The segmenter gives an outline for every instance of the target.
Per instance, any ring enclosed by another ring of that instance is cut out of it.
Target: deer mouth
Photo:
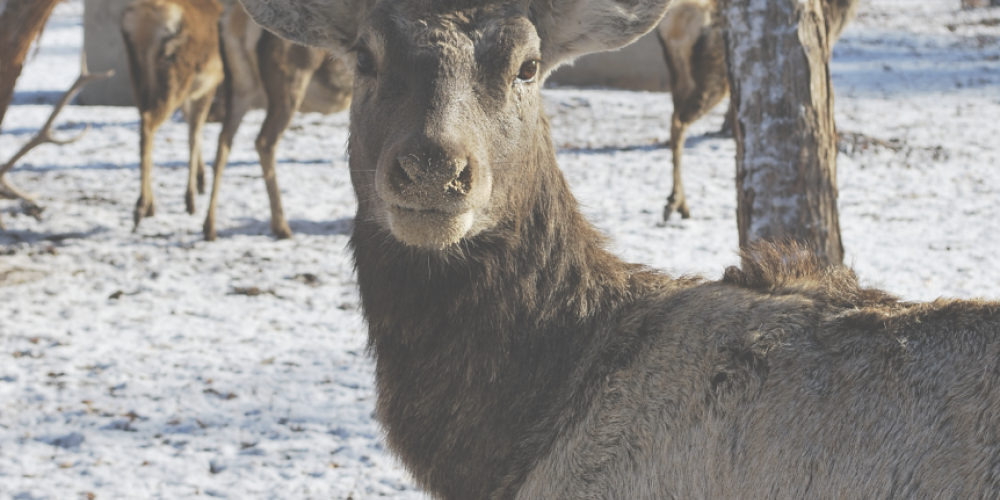
[[[385,215],[384,224],[397,240],[407,245],[432,250],[442,250],[483,229],[480,225],[492,191],[492,181],[488,169],[468,154],[428,154],[423,149],[414,147],[411,153],[402,154],[395,148],[382,155],[375,173],[375,191],[382,203],[380,211]]]
[[[434,250],[441,250],[459,241],[469,233],[473,226],[475,219],[473,210],[468,210],[457,212],[450,212],[433,209],[419,209],[409,208],[397,205],[389,205],[387,212],[387,219],[389,228],[393,236],[404,244]]]

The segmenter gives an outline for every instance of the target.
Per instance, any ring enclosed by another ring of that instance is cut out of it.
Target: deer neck
[[[625,264],[603,249],[604,238],[584,219],[556,163],[547,124],[542,117],[544,134],[530,155],[535,166],[534,191],[519,197],[513,215],[488,234],[481,234],[439,253],[407,247],[360,216],[351,238],[364,314],[369,326],[369,345],[376,358],[377,414],[386,429],[389,445],[424,487],[446,498],[486,498],[508,473],[513,453],[543,453],[547,443],[525,444],[526,429],[543,429],[562,417],[555,413],[556,402],[574,392],[573,373],[598,341],[594,324],[614,314],[637,290],[636,268]]]

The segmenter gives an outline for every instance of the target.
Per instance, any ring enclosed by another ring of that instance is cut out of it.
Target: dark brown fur
[[[377,410],[390,449],[435,499],[576,500],[910,498],[996,498],[1000,493],[1000,303],[956,300],[914,305],[860,285],[850,269],[823,266],[796,247],[759,244],[746,252],[742,269],[729,269],[721,282],[675,278],[621,260],[606,251],[604,238],[584,219],[557,164],[537,80],[520,79],[524,66],[543,53],[555,60],[579,49],[577,27],[596,18],[606,30],[598,41],[634,39],[653,26],[666,4],[633,2],[624,20],[615,14],[627,5],[609,0],[550,0],[527,4],[498,0],[316,1],[245,0],[249,11],[289,37],[324,45],[355,44],[360,60],[351,117],[350,169],[359,207],[351,239],[370,348],[376,360]],[[466,175],[467,191],[449,189]],[[552,39],[574,41],[552,49]]]
[[[539,169],[523,182],[540,187],[520,207],[512,207],[517,219],[493,234],[469,241],[440,255],[403,246],[362,219],[357,221],[352,239],[365,317],[370,327],[370,346],[378,361],[376,376],[380,395],[378,414],[390,436],[389,445],[410,467],[419,482],[444,498],[490,498],[508,475],[523,476],[527,471],[510,468],[544,451],[574,412],[565,411],[575,392],[587,392],[599,379],[589,376],[587,385],[577,380],[591,369],[612,370],[600,363],[624,356],[633,348],[627,334],[617,338],[605,327],[621,314],[623,300],[658,287],[678,287],[675,283],[657,280],[656,274],[623,264],[603,250],[604,238],[582,219],[560,173],[552,169]],[[608,353],[592,348],[602,345],[610,348]],[[534,147],[550,149],[545,141]]]
[[[990,471],[1000,466],[1000,448],[968,448],[981,438],[996,443],[1000,400],[996,359],[1000,356],[1000,303],[943,301],[927,304],[904,303],[879,290],[861,287],[849,268],[825,266],[803,249],[759,244],[745,252],[742,269],[730,268],[720,283],[680,280],[620,262],[602,250],[603,239],[575,214],[575,203],[553,166],[525,184],[538,187],[516,231],[476,238],[440,256],[406,247],[360,220],[352,239],[379,390],[378,416],[388,432],[390,446],[423,486],[440,498],[515,498],[531,470],[574,427],[616,372],[627,372],[655,344],[700,346],[677,351],[672,372],[685,372],[687,401],[681,422],[705,413],[725,427],[718,437],[733,446],[732,475],[766,468],[802,484],[778,484],[766,495],[724,487],[664,490],[655,498],[829,498],[840,476],[854,479],[859,492],[846,498],[932,498],[942,485],[906,471],[928,467],[917,458],[879,464],[894,481],[864,490],[870,453],[889,457],[920,456],[921,439],[966,450],[962,464],[980,464],[976,469],[944,469],[958,498],[989,498],[1000,491]],[[872,414],[844,413],[814,421],[817,449],[783,449],[780,436],[811,418],[806,401],[824,397],[848,406],[856,389],[872,402]],[[893,403],[895,387],[910,378],[918,405],[926,397],[937,399],[931,413],[902,418],[913,437],[900,436],[888,420],[904,417],[877,409]],[[769,379],[791,377],[782,383],[807,398],[784,409],[766,393]],[[947,445],[927,434],[940,418],[961,418]],[[780,416],[760,435],[740,429],[774,413],[764,408],[772,405]],[[803,468],[828,467],[825,474],[799,471],[788,453],[803,453]],[[770,449],[765,467],[749,450]],[[837,460],[854,450],[868,450],[854,460]],[[669,425],[678,432],[694,432],[684,427],[694,423]],[[990,374],[988,379],[972,383],[973,373]],[[706,476],[724,478],[717,469],[705,469]],[[966,403],[948,403],[951,397],[972,398]],[[816,484],[809,488],[807,477],[795,474],[816,475]],[[678,323],[698,327],[672,331]],[[836,438],[851,444],[837,448]],[[930,368],[931,380],[919,374]]]

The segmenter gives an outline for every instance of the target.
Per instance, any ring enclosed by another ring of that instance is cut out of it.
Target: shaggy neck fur
[[[631,348],[602,328],[629,306],[635,296],[665,280],[655,274],[624,263],[603,249],[604,238],[583,219],[558,167],[544,116],[540,116],[542,133],[531,153],[535,165],[525,170],[536,177],[523,182],[536,189],[521,197],[498,227],[438,253],[405,246],[360,213],[351,238],[364,313],[369,326],[369,343],[377,361],[378,417],[387,430],[389,445],[424,487],[445,499],[486,499],[503,484],[512,493],[527,471],[511,469],[512,463],[527,464],[542,453],[575,412],[554,412],[584,394],[599,358]]]

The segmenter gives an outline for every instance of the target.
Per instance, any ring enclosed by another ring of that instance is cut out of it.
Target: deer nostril
[[[410,170],[414,168],[412,165],[407,165],[407,162],[411,162],[414,160],[408,156],[402,155],[397,158],[397,159],[393,166],[392,177],[402,186],[414,184],[415,180],[410,174]]]
[[[410,153],[398,155],[390,168],[389,181],[398,194],[404,194],[408,192],[413,195],[418,192],[432,192],[443,188],[444,192],[438,191],[438,193],[452,195],[467,196],[472,190],[474,180],[473,166],[468,158],[449,158],[437,159],[433,158],[424,160],[417,154]]]
[[[456,179],[451,182],[449,186],[449,190],[464,195],[470,193],[472,186],[472,168],[470,163],[466,162],[464,167]]]

